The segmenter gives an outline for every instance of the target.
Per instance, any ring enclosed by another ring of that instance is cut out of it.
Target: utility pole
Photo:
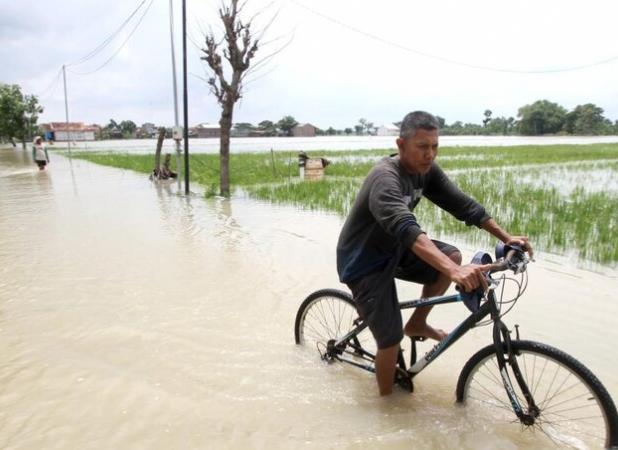
[[[187,82],[187,44],[186,21],[186,0],[182,0],[183,42],[183,86],[184,84],[183,92],[184,114],[184,129],[185,153],[184,151],[185,159],[185,194],[189,195],[189,153],[188,130],[188,105]]]
[[[175,56],[174,33],[173,6],[173,0],[169,0],[170,14],[170,27],[171,49],[173,76],[173,90],[174,106],[175,128],[178,129],[179,125],[177,86]],[[181,151],[180,140],[182,139],[174,134],[174,138],[176,146],[176,165],[178,172],[180,172],[181,166]],[[178,188],[180,191],[181,183],[181,177],[178,175]]]
[[[66,130],[67,136],[67,142],[69,154],[69,159],[72,160],[71,149],[71,136],[69,128],[69,122],[68,103],[67,90],[65,65],[62,66],[63,76],[64,87],[65,107]]]

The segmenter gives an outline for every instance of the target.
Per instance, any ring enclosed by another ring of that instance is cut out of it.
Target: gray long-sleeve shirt
[[[424,175],[411,174],[402,167],[398,156],[383,158],[368,174],[358,194],[341,232],[337,246],[337,267],[340,280],[347,283],[358,279],[363,276],[383,269],[395,258],[400,258],[402,249],[410,249],[419,234],[424,233],[412,212],[423,196],[468,225],[479,225],[489,218],[483,206],[462,192],[446,175],[438,165],[434,163],[428,173]]]

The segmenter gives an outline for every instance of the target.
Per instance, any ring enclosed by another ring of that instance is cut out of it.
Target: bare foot
[[[409,337],[421,336],[439,341],[443,340],[447,335],[448,333],[441,329],[437,329],[425,323],[426,324],[407,324],[404,330],[405,335]]]

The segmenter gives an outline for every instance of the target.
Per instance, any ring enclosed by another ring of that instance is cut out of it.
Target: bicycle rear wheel
[[[511,345],[521,373],[539,409],[534,425],[527,427],[539,431],[539,437],[547,439],[557,445],[578,448],[612,448],[618,445],[618,414],[610,395],[598,379],[576,359],[555,348],[532,341],[512,341]],[[473,355],[463,368],[458,381],[456,394],[458,401],[475,410],[487,422],[510,422],[522,427],[511,406],[499,370],[494,345],[489,345]],[[507,362],[506,369],[520,403],[525,410],[527,404],[512,372],[512,368]]]
[[[295,339],[297,344],[316,347],[323,355],[330,342],[340,339],[357,326],[359,317],[352,298],[348,293],[333,289],[325,289],[314,292],[307,297],[300,306],[297,313],[295,323]],[[354,338],[350,342],[350,348],[345,349],[349,353],[358,356],[359,348],[375,356],[376,346],[373,337],[368,329],[364,329]]]

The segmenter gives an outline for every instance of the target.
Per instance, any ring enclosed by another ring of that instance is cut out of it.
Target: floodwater
[[[241,198],[227,200],[177,196],[176,185],[155,185],[139,174],[67,159],[55,154],[48,171],[38,172],[24,151],[0,148],[0,449],[235,449],[344,448],[363,449],[540,448],[534,434],[497,430],[475,421],[453,402],[458,371],[473,352],[490,342],[491,330],[486,327],[472,331],[416,379],[414,395],[398,390],[391,398],[379,399],[372,376],[354,368],[320,363],[316,350],[296,347],[293,335],[294,314],[303,298],[315,289],[339,286],[335,271],[334,250],[341,219],[334,215],[273,206]],[[508,325],[520,324],[522,337],[546,342],[577,356],[597,374],[614,398],[618,399],[618,375],[615,356],[618,273],[609,269],[599,274],[569,267],[557,256],[541,255],[530,268],[530,288],[505,320]],[[467,314],[463,305],[450,305],[433,311],[433,323],[449,329]],[[401,297],[418,296],[418,286],[400,285]],[[475,250],[459,243],[467,258]]]
[[[232,152],[279,151],[287,150],[294,151],[329,150],[384,149],[390,148],[396,149],[395,136],[322,136],[318,137],[307,137],[247,138],[232,138],[230,145]],[[440,143],[442,147],[459,146],[489,146],[494,147],[524,145],[584,144],[605,143],[618,143],[618,136],[554,136],[550,137],[542,136],[538,137],[524,136],[440,136]],[[156,139],[136,139],[132,140],[116,140],[85,142],[76,142],[74,148],[81,150],[98,150],[125,151],[133,153],[152,153],[156,147]],[[195,139],[191,138],[189,142],[190,153],[218,153],[220,144],[219,138],[211,138]],[[175,152],[175,144],[170,138],[163,142],[163,152]],[[57,146],[65,148],[66,144],[61,142]]]

